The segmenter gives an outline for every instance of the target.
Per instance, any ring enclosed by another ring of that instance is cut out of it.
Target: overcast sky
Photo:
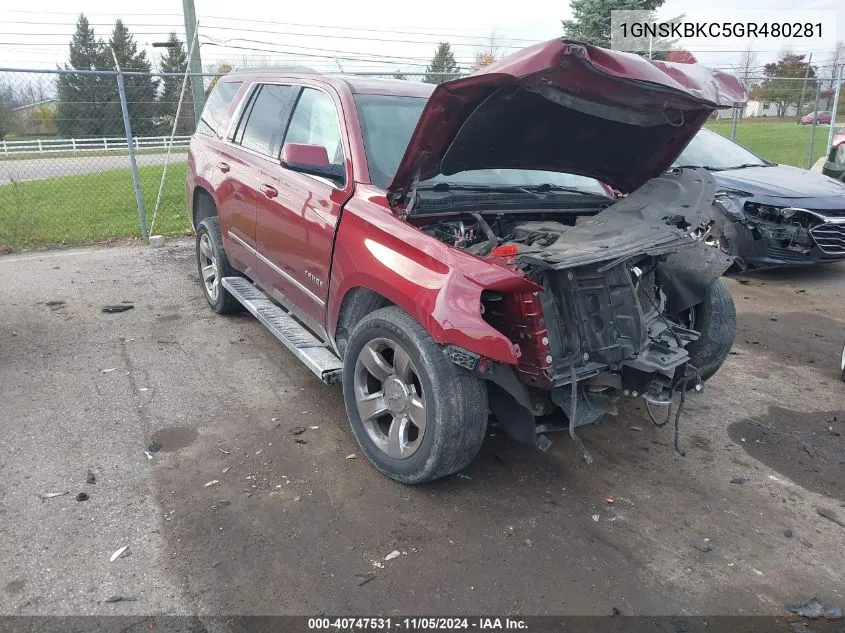
[[[438,41],[450,41],[461,66],[467,68],[477,52],[495,32],[505,51],[513,51],[534,42],[561,36],[560,20],[570,17],[568,4],[559,0],[522,0],[517,3],[474,3],[451,0],[431,0],[418,4],[381,1],[362,3],[334,0],[315,2],[278,2],[195,0],[200,25],[202,62],[207,68],[225,61],[237,66],[299,64],[318,70],[380,70],[422,72]],[[67,45],[78,13],[85,12],[98,35],[106,38],[116,18],[121,17],[143,46],[165,38],[170,29],[184,37],[181,0],[146,0],[140,3],[127,3],[127,13],[115,13],[114,0],[39,0],[37,11],[26,12],[22,3],[5,2],[0,10],[0,65],[22,68],[50,68],[67,60]],[[698,0],[667,0],[659,15],[666,18],[685,13],[720,21],[729,18],[737,0],[707,0],[705,11]],[[732,41],[689,47],[702,63],[716,67],[727,67],[734,63],[747,43]],[[825,43],[790,47],[796,52],[807,53],[814,48],[813,63],[825,64],[836,39],[845,39],[845,10],[840,10],[831,24],[826,24]],[[762,18],[773,9],[794,9],[795,0],[745,0],[743,9],[760,9]],[[783,45],[760,40],[753,43],[760,64],[775,58]],[[803,0],[802,9],[837,9],[842,0]],[[149,49],[148,54],[156,61],[162,49]]]

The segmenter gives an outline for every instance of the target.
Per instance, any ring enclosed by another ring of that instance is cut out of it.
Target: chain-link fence
[[[842,106],[844,91],[837,92],[837,79],[800,78],[781,78],[765,76],[750,76],[743,79],[748,89],[749,98],[744,108],[717,111],[706,126],[732,139],[766,159],[774,162],[808,169],[818,164],[828,151],[831,129],[845,128],[845,110]]]
[[[136,236],[146,237],[151,227],[157,234],[178,234],[190,229],[184,210],[184,184],[187,142],[194,131],[194,109],[189,88],[184,91],[181,110],[182,75],[105,71],[6,71],[0,71],[0,251],[63,244],[76,244]],[[829,123],[835,116],[835,85],[833,81],[747,77],[750,99],[743,109],[717,111],[706,126],[735,140],[770,161],[808,168],[827,152]],[[400,77],[412,81],[446,79],[453,77],[426,77],[421,73],[408,73]],[[204,93],[210,89],[216,75],[202,75]],[[845,122],[844,108],[839,108],[840,122]],[[162,184],[165,160],[170,161]],[[359,73],[387,77],[391,74]]]

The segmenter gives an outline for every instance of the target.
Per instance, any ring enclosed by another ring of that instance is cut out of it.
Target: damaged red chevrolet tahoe
[[[326,383],[341,382],[349,420],[362,450],[378,469],[401,482],[418,483],[456,472],[472,460],[484,439],[490,413],[516,439],[542,446],[550,429],[568,430],[580,446],[574,429],[613,412],[620,398],[639,397],[662,407],[716,373],[734,341],[735,313],[731,297],[719,279],[732,260],[692,236],[713,202],[716,185],[707,170],[668,168],[715,109],[745,102],[745,88],[733,77],[698,66],[656,62],[563,39],[529,47],[473,75],[436,86],[392,80],[264,72],[227,75],[218,81],[190,147],[186,196],[197,235],[197,259],[206,299],[218,314],[245,307]]]

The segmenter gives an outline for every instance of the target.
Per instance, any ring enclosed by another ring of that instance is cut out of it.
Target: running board
[[[222,286],[253,315],[283,344],[293,353],[316,375],[326,384],[336,384],[341,382],[342,368],[342,361],[317,338],[287,312],[269,299],[265,294],[246,279],[239,277],[222,277]]]

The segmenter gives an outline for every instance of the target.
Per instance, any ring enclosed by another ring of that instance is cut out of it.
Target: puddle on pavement
[[[728,433],[731,439],[745,450],[747,454],[807,489],[845,502],[845,411],[813,412],[799,412],[772,406],[766,415],[739,421],[729,426]]]
[[[161,429],[152,434],[150,441],[161,445],[160,451],[165,452],[172,452],[187,447],[197,439],[198,433],[195,429],[187,427],[173,427]]]

